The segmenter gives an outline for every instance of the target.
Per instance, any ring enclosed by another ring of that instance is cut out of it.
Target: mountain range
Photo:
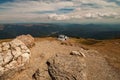
[[[49,36],[56,37],[61,34],[63,34],[69,36],[69,37],[86,38],[103,39],[107,39],[120,38],[120,25],[118,24],[110,24],[112,25],[108,24],[68,24],[52,23],[40,23],[38,24],[1,24],[0,27],[0,39],[15,38],[17,36],[24,34],[29,34],[35,37],[47,37]]]

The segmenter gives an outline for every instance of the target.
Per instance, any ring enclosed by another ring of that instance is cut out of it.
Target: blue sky
[[[35,23],[48,22],[57,22],[82,23],[120,23],[120,0],[0,0],[0,23],[31,23],[37,22]]]
[[[13,1],[11,0],[0,0],[0,3],[8,2],[9,1]]]

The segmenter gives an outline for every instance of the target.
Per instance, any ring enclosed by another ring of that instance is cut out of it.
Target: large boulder
[[[31,43],[28,39],[28,41],[25,41],[26,39],[24,35],[25,40],[21,38],[22,39],[19,39],[20,37],[17,38],[12,40],[13,41],[8,42],[4,42],[0,44],[0,80],[5,80],[10,77],[11,77],[17,72],[23,69],[25,69],[25,65],[29,63],[31,53],[28,47],[27,46],[31,45]],[[24,40],[25,42],[25,43],[22,41],[20,40]],[[27,38],[29,37],[27,36],[26,36]],[[28,44],[25,44],[26,43]]]
[[[56,55],[56,56],[52,58],[47,61],[48,69],[50,75],[52,79],[53,80],[86,80],[86,63],[84,59],[86,57],[80,56],[69,55],[59,54],[61,55]]]
[[[31,35],[27,34],[28,35],[22,35],[17,37],[17,39],[18,39],[24,43],[27,47],[31,48],[35,43],[34,39]]]

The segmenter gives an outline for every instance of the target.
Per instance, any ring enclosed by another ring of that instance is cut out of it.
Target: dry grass
[[[98,43],[91,47],[94,49],[99,50],[97,51],[102,52],[99,54],[102,54],[108,62],[108,64],[115,68],[120,70],[120,39],[116,39],[112,40],[103,40],[102,42]]]
[[[51,41],[57,40],[57,38],[49,37],[45,37],[43,38],[35,38],[35,41],[42,41],[46,40]]]
[[[4,42],[8,42],[12,40],[13,39],[2,39],[1,38],[0,43]]]
[[[94,49],[98,51],[102,56],[103,54],[103,56],[107,61],[109,65],[120,71],[120,39],[116,39],[106,40],[99,40],[91,39],[87,39],[79,38],[81,39],[71,38],[69,41],[69,43],[73,43],[79,45],[81,45],[85,47]]]
[[[71,38],[69,41],[73,43],[81,44],[86,45],[93,45],[97,43],[101,42],[101,40],[90,39],[86,39],[80,38],[81,39]]]

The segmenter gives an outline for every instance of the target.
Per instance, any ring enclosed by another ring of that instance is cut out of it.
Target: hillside
[[[59,63],[66,65],[66,67],[69,62],[69,61],[73,62],[74,58],[75,57],[71,57],[71,59],[69,59],[69,55],[71,51],[76,51],[84,49],[85,53],[84,53],[86,57],[83,59],[85,59],[86,67],[86,73],[83,73],[87,76],[84,76],[80,79],[79,78],[81,77],[76,78],[75,80],[96,80],[119,80],[120,78],[120,43],[120,39],[108,40],[99,40],[99,41],[91,39],[81,39],[71,38],[68,40],[64,42],[59,41],[55,38],[47,37],[49,38],[35,38],[35,45],[32,49],[31,47],[31,56],[29,65],[27,65],[25,70],[22,71],[15,74],[15,76],[12,76],[9,80],[60,80],[60,76],[63,74],[63,79],[61,80],[66,80],[65,78],[65,77],[69,78],[67,80],[74,80],[68,74],[64,73],[64,76],[63,73],[56,73],[57,74],[56,76],[53,72],[54,75],[50,75],[49,69],[49,65],[47,63],[50,59],[50,62],[52,65],[51,61],[52,59],[56,59],[54,57],[56,54],[61,59]],[[61,68],[59,69],[65,69],[65,65],[64,67],[59,64],[55,63],[53,65],[55,65],[59,67],[61,66]],[[61,63],[65,58],[69,60],[63,63]],[[79,76],[79,72],[75,72],[75,76]],[[76,64],[72,65],[68,68],[67,68],[70,72],[69,68],[71,68]],[[75,70],[79,70],[79,67],[76,67]],[[79,62],[74,61],[74,64],[75,63],[79,63]],[[52,77],[54,77],[57,76],[55,79]],[[57,71],[58,69],[56,68],[55,70]],[[56,58],[58,61],[59,59]],[[58,77],[59,79],[56,78]],[[79,61],[81,62],[81,60]],[[79,64],[83,64],[81,63]],[[62,74],[60,75],[58,74]],[[77,60],[77,57],[76,58]],[[52,70],[52,67],[51,68]],[[84,77],[86,78],[83,78]]]

